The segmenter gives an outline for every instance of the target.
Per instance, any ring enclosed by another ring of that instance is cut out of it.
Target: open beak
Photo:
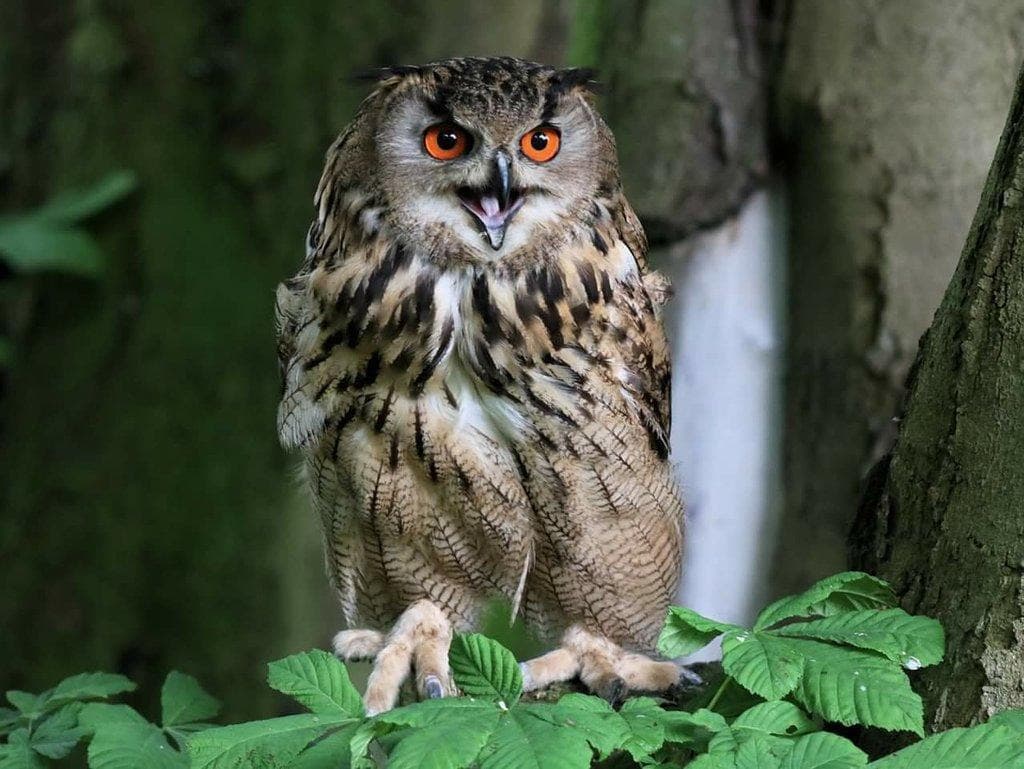
[[[510,158],[502,149],[495,153],[494,164],[488,186],[482,190],[463,189],[458,193],[461,203],[476,219],[494,250],[499,250],[503,243],[508,223],[523,204],[524,198],[511,187]]]

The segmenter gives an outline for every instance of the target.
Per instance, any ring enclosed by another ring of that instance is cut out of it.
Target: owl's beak
[[[495,152],[494,163],[488,186],[482,190],[461,190],[459,195],[462,205],[474,216],[494,250],[499,250],[503,244],[508,223],[523,204],[523,197],[517,194],[512,187],[509,156],[503,150]]]

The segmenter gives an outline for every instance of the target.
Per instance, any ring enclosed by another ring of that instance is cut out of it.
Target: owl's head
[[[619,178],[613,136],[592,105],[590,72],[577,69],[560,70],[511,58],[461,58],[424,66],[388,69],[383,73],[379,88],[368,98],[347,137],[340,139],[337,151],[357,162],[346,163],[342,156],[334,167],[351,177],[348,182],[370,190],[382,204],[382,216],[400,235],[418,242],[454,246],[478,259],[496,259],[550,238],[564,238],[567,231],[588,221],[594,198],[618,188]]]

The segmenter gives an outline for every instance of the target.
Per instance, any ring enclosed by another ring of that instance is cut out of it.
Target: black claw
[[[427,676],[424,681],[424,687],[425,693],[428,699],[438,699],[444,697],[444,689],[439,679],[435,676]]]
[[[627,690],[625,682],[620,678],[616,676],[609,679],[603,682],[596,687],[596,694],[607,701],[614,707],[618,707],[624,701]]]
[[[702,686],[705,682],[702,676],[687,667],[680,667],[680,673],[678,681],[678,685],[684,688],[689,688]]]

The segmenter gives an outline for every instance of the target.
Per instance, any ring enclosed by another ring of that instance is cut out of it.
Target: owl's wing
[[[652,446],[662,459],[668,456],[671,419],[671,366],[669,349],[660,317],[660,309],[671,293],[670,281],[658,272],[648,271],[633,286],[627,286],[620,301],[625,305],[623,315],[627,340],[618,347],[627,374],[622,385],[631,396],[632,405],[648,434]]]
[[[305,366],[311,342],[316,339],[319,331],[316,305],[308,290],[308,274],[301,273],[295,277],[279,285],[276,294],[275,313],[278,335],[277,354],[282,383],[282,396],[278,411],[278,431],[281,442],[287,448],[302,446],[319,437],[325,427],[326,415],[313,393],[311,381]]]

